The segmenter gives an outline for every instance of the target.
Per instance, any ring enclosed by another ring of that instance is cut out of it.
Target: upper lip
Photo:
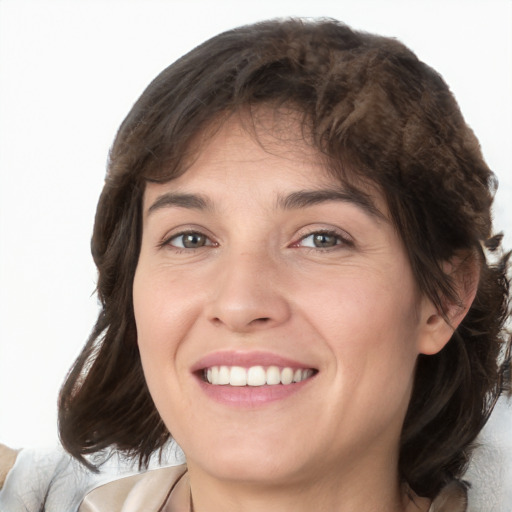
[[[255,351],[247,352],[239,351],[218,351],[207,355],[198,360],[192,367],[190,371],[195,372],[215,366],[238,366],[248,368],[252,366],[267,366],[289,367],[293,369],[315,369],[310,364],[302,362],[270,352],[262,351]]]

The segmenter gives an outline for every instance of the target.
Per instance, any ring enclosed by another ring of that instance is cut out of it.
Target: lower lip
[[[251,408],[286,399],[301,390],[311,382],[314,378],[314,376],[303,381],[287,385],[242,386],[216,385],[210,384],[199,378],[198,381],[203,392],[210,398],[217,402],[227,405],[236,407]]]

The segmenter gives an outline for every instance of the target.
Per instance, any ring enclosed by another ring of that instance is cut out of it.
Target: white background
[[[496,171],[501,183],[495,211],[497,230],[508,229],[507,247],[512,247],[512,4],[511,0],[410,1],[360,0],[228,1],[0,0],[0,441],[16,447],[54,443],[56,439],[56,403],[59,386],[90,331],[96,316],[95,270],[88,250],[96,201],[101,189],[108,150],[120,122],[145,86],[161,70],[189,49],[224,29],[265,18],[290,15],[335,17],[358,29],[397,37],[411,47],[421,58],[441,72],[454,91],[469,124],[479,136],[488,164]]]

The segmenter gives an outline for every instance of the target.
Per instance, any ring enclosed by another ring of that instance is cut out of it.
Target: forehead
[[[207,167],[216,168],[244,163],[247,167],[262,168],[266,165],[275,165],[283,168],[283,173],[291,168],[297,169],[297,175],[302,174],[310,180],[326,181],[330,178],[325,163],[325,159],[314,146],[307,126],[300,122],[298,114],[292,111],[262,107],[251,111],[247,109],[235,112],[218,123],[213,124],[201,133],[196,147],[195,156],[187,172]]]
[[[179,176],[163,184],[147,184],[145,195],[145,210],[150,209],[161,193],[169,190],[186,194],[191,193],[211,198],[213,202],[219,203],[229,196],[238,192],[252,199],[272,199],[276,205],[286,196],[296,193],[322,191],[323,195],[316,195],[316,200],[326,201],[325,192],[350,193],[353,199],[377,213],[382,212],[385,218],[387,209],[382,195],[374,186],[362,183],[349,173],[334,173],[327,159],[314,145],[309,132],[297,113],[290,111],[261,108],[251,112],[237,112],[209,126],[196,137],[190,146],[188,162]],[[304,205],[311,204],[311,196],[304,201]],[[295,207],[300,206],[300,201],[295,201]]]
[[[265,108],[249,112],[248,110],[238,111],[214,120],[201,130],[189,143],[186,158],[178,177],[174,178],[168,182],[173,188],[184,186],[185,184],[211,186],[221,183],[232,170],[238,167],[240,179],[249,180],[260,186],[269,173],[263,172],[271,166],[275,168],[274,179],[291,174],[290,169],[295,169],[296,178],[306,182],[316,181],[325,183],[330,180],[321,155],[303,136],[301,126],[296,116]]]

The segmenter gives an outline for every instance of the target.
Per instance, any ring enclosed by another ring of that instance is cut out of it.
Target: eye
[[[208,237],[202,233],[198,232],[191,232],[176,234],[165,243],[177,248],[184,249],[197,249],[206,246],[210,246],[214,245]]]
[[[328,249],[342,244],[347,245],[351,245],[351,242],[339,234],[335,232],[327,231],[318,231],[309,234],[300,239],[296,245],[302,247],[314,248],[321,249]]]

